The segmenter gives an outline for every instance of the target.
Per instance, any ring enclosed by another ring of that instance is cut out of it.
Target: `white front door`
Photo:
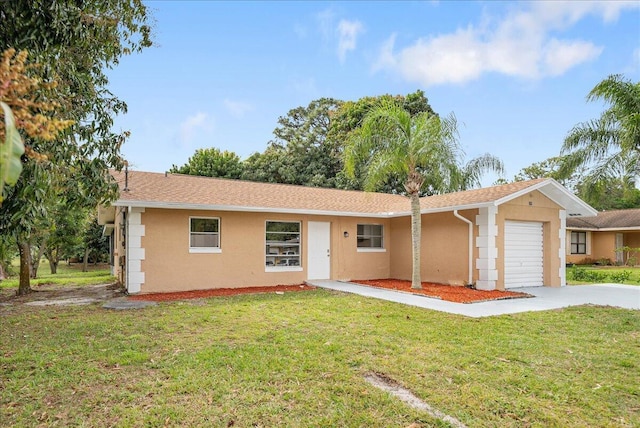
[[[307,247],[308,245],[307,274],[307,279],[330,279],[331,256],[330,249],[330,222],[308,222]]]

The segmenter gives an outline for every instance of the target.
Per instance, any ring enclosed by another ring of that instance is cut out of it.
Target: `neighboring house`
[[[199,289],[296,284],[312,279],[365,279],[388,278],[410,279],[412,266],[409,198],[397,195],[253,182],[173,174],[130,171],[113,174],[120,186],[120,197],[110,207],[99,207],[99,218],[111,239],[113,271],[130,293],[170,292]],[[453,284],[475,283],[477,288],[489,290],[528,286],[565,286],[565,218],[591,216],[597,212],[552,179],[539,179],[493,187],[421,198],[422,228],[421,272],[423,281]]]
[[[628,257],[636,257],[635,263],[631,260],[632,264],[639,264],[638,258],[639,254],[628,254],[622,251],[615,250],[623,247],[640,248],[640,209],[620,210],[599,212],[597,217],[587,218],[567,218],[567,263],[573,263],[580,264],[607,261],[620,265],[628,263]]]

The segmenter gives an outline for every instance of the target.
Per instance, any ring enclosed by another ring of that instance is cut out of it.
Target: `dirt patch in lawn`
[[[521,292],[502,291],[492,290],[491,291],[479,290],[461,286],[456,286],[422,282],[422,290],[416,290],[411,288],[411,281],[392,279],[379,279],[377,280],[352,280],[351,282],[363,285],[410,293],[457,303],[473,303],[485,301],[533,297],[532,295]]]
[[[317,288],[309,285],[278,285],[276,286],[246,287],[240,288],[226,288],[199,290],[180,292],[155,293],[136,295],[127,297],[131,300],[158,301],[167,301],[227,296],[243,294],[270,293],[282,294],[286,292],[293,292],[311,290]]]
[[[105,284],[81,286],[76,286],[72,287],[47,284],[48,285],[33,286],[33,292],[22,296],[16,296],[16,289],[4,289],[0,290],[0,308],[4,308],[8,310],[22,305],[33,306],[52,306],[85,305],[108,300],[119,297],[124,295],[122,288],[116,284]]]

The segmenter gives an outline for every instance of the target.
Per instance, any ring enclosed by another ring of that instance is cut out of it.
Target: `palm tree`
[[[426,179],[433,188],[444,189],[451,188],[460,169],[458,162],[461,152],[458,140],[457,123],[453,114],[444,119],[426,112],[412,116],[410,112],[392,103],[383,103],[372,110],[364,119],[361,127],[352,132],[345,148],[345,169],[348,176],[355,178],[356,171],[364,171],[364,190],[374,190],[391,177],[401,177],[404,181],[404,188],[411,203],[411,222],[413,267],[412,274],[412,288],[421,290],[420,265],[421,219],[419,196]]]
[[[462,191],[471,189],[475,187],[480,187],[482,175],[487,172],[493,172],[502,176],[505,172],[503,162],[497,157],[488,153],[484,154],[472,159],[461,167],[459,169],[453,181],[453,185],[449,191],[453,192],[458,191]]]
[[[635,183],[636,178],[640,175],[640,82],[633,83],[619,75],[611,75],[593,88],[587,97],[587,101],[602,100],[609,104],[609,108],[603,112],[599,118],[576,125],[565,139],[562,149],[563,153],[567,154],[560,170],[561,174],[569,174],[580,167],[585,167],[589,170],[584,182],[596,185],[600,178],[622,178],[631,183]]]

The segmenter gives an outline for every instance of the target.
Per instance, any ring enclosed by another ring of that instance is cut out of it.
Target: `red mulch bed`
[[[493,300],[511,299],[516,298],[532,297],[531,295],[521,292],[501,291],[493,290],[489,291],[472,289],[462,286],[456,286],[422,282],[422,290],[416,290],[411,288],[411,281],[392,279],[379,279],[377,280],[353,280],[352,282],[369,286],[405,292],[458,303],[472,303]]]
[[[183,292],[155,293],[136,295],[130,296],[127,298],[131,300],[150,301],[167,301],[202,298],[237,295],[242,294],[268,293],[302,291],[315,289],[315,287],[306,285],[279,285],[277,286],[245,287],[243,288],[225,288],[187,291]]]

